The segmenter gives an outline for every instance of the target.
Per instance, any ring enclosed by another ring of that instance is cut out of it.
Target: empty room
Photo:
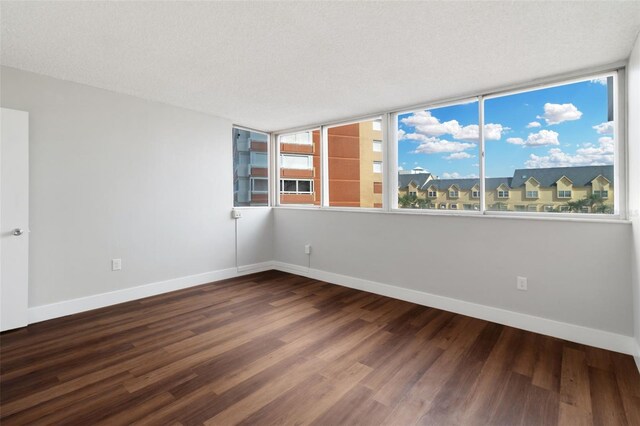
[[[640,1],[7,1],[0,1],[0,424],[5,425],[459,425],[640,425]]]

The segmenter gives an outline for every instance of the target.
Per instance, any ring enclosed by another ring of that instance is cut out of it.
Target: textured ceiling
[[[1,2],[1,64],[13,67],[222,116],[239,124],[265,130],[276,130],[370,113],[530,80],[627,59],[640,27],[640,2],[339,2]]]

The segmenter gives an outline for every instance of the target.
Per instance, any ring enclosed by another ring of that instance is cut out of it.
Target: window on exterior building
[[[281,154],[281,160],[280,164],[281,168],[286,169],[290,169],[309,170],[313,169],[313,155],[301,155],[285,154]]]
[[[497,193],[498,198],[509,198],[509,191],[507,190],[498,190]]]
[[[441,203],[439,207],[441,209],[445,209],[447,208],[446,203]]]
[[[269,204],[269,187],[268,182],[269,172],[268,149],[269,136],[264,133],[232,127],[233,155],[233,176],[234,206],[264,206]]]
[[[458,205],[454,203],[450,204],[450,209],[455,210],[459,209],[458,208]]]
[[[477,190],[472,190],[472,198],[479,198],[479,191]]]
[[[300,132],[286,135],[282,135],[280,138],[280,143],[283,144],[311,145],[313,144],[313,131],[308,131],[304,132]]]
[[[376,187],[382,189],[382,152],[375,152],[372,148],[374,140],[381,141],[383,137],[379,118],[349,124],[327,127],[325,135],[327,141],[328,163],[328,205],[336,207],[348,207],[381,208],[383,201],[382,191],[375,191]]]
[[[608,197],[608,191],[606,190],[595,190],[597,191],[593,191],[593,195],[598,198],[605,199],[609,198]]]
[[[266,178],[251,178],[251,189],[252,193],[254,193],[263,194],[268,192],[268,179]]]
[[[436,198],[437,196],[437,191],[435,190],[429,190],[428,193],[428,197],[431,198]]]
[[[463,203],[470,200],[472,187],[479,184],[480,169],[479,164],[479,135],[478,112],[479,104],[475,98],[467,102],[434,108],[401,113],[397,115],[397,148],[398,170],[405,170],[413,175],[413,179],[423,185],[428,181],[434,181],[433,185],[451,198],[457,198]],[[437,194],[429,189],[426,197],[435,198]],[[450,192],[451,185],[456,185],[458,190]],[[439,205],[440,210],[452,207],[445,205]]]
[[[535,199],[539,198],[538,197],[538,191],[526,191],[526,198]]]
[[[507,211],[509,210],[509,206],[506,203],[502,202],[498,202],[494,204],[489,206],[490,211],[491,210],[498,211]]]
[[[382,141],[380,140],[373,140],[373,151],[376,152],[382,152]]]
[[[283,179],[280,182],[280,189],[281,193],[292,194],[309,194],[313,193],[313,180]]]
[[[599,213],[613,213],[614,207],[610,199],[590,197],[592,186],[599,190],[608,185],[611,192],[614,187],[614,159],[617,148],[616,126],[614,113],[616,105],[616,73],[610,73],[572,82],[501,95],[491,95],[484,98],[485,142],[485,181],[487,190],[485,196],[487,206],[494,204],[498,198],[504,198],[497,189],[491,189],[490,180],[504,179],[512,192],[510,201],[504,201],[514,210],[511,203],[525,198],[551,200],[542,210],[546,212]]]
[[[515,205],[515,206],[514,210],[517,211],[522,211],[520,212],[526,211],[526,206],[524,205]]]
[[[409,191],[409,195],[412,196],[417,196],[417,192],[415,191]]]
[[[320,145],[320,129],[311,130],[277,136],[280,154],[278,167],[279,171],[280,190],[279,201],[281,205],[293,204],[312,205],[321,205],[321,194],[319,190],[321,186]]]
[[[537,212],[538,210],[538,206],[536,205],[528,205],[527,207],[527,211],[532,212]]]

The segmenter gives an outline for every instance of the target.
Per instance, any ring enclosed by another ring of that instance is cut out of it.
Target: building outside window
[[[265,206],[269,204],[268,178],[269,174],[268,157],[268,134],[234,127],[232,131],[233,149],[233,173],[234,206]]]
[[[280,135],[278,139],[280,155],[279,170],[280,188],[279,203],[283,205],[293,204],[304,205],[321,205],[321,182],[320,133],[319,128],[290,134]]]
[[[485,138],[485,164],[486,182],[501,176],[509,180],[509,200],[501,190],[495,195],[488,190],[485,196],[487,206],[491,206],[499,199],[505,203],[508,211],[514,211],[525,199],[537,199],[543,204],[542,212],[551,213],[563,212],[580,213],[614,213],[612,190],[615,176],[614,163],[617,147],[615,115],[616,98],[615,87],[616,72],[580,80],[502,95],[485,96],[484,107],[484,123],[491,123],[509,131],[493,141]],[[485,126],[486,137],[492,131]],[[597,196],[606,193],[608,197]]]
[[[374,141],[382,141],[382,136],[380,118],[348,124],[331,126],[326,128],[326,139],[328,156],[327,161],[328,167],[328,205],[334,207],[351,207],[382,208],[383,197],[382,184],[383,161],[382,152],[374,151]]]
[[[397,144],[398,171],[412,166],[411,172],[400,171],[398,197],[406,193],[406,187],[403,183],[407,173],[419,174],[424,182],[419,188],[418,198],[428,198],[440,209],[457,209],[459,205],[446,203],[449,198],[466,199],[471,197],[474,186],[478,196],[479,178],[479,147],[478,102],[474,97],[468,101],[435,108],[399,113],[397,117]],[[399,202],[399,208],[403,207]]]

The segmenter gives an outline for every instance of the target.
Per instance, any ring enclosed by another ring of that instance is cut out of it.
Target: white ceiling
[[[17,2],[1,1],[1,64],[13,67],[222,116],[239,124],[269,131],[356,116],[507,85],[627,59],[640,27],[640,2],[340,2]]]

